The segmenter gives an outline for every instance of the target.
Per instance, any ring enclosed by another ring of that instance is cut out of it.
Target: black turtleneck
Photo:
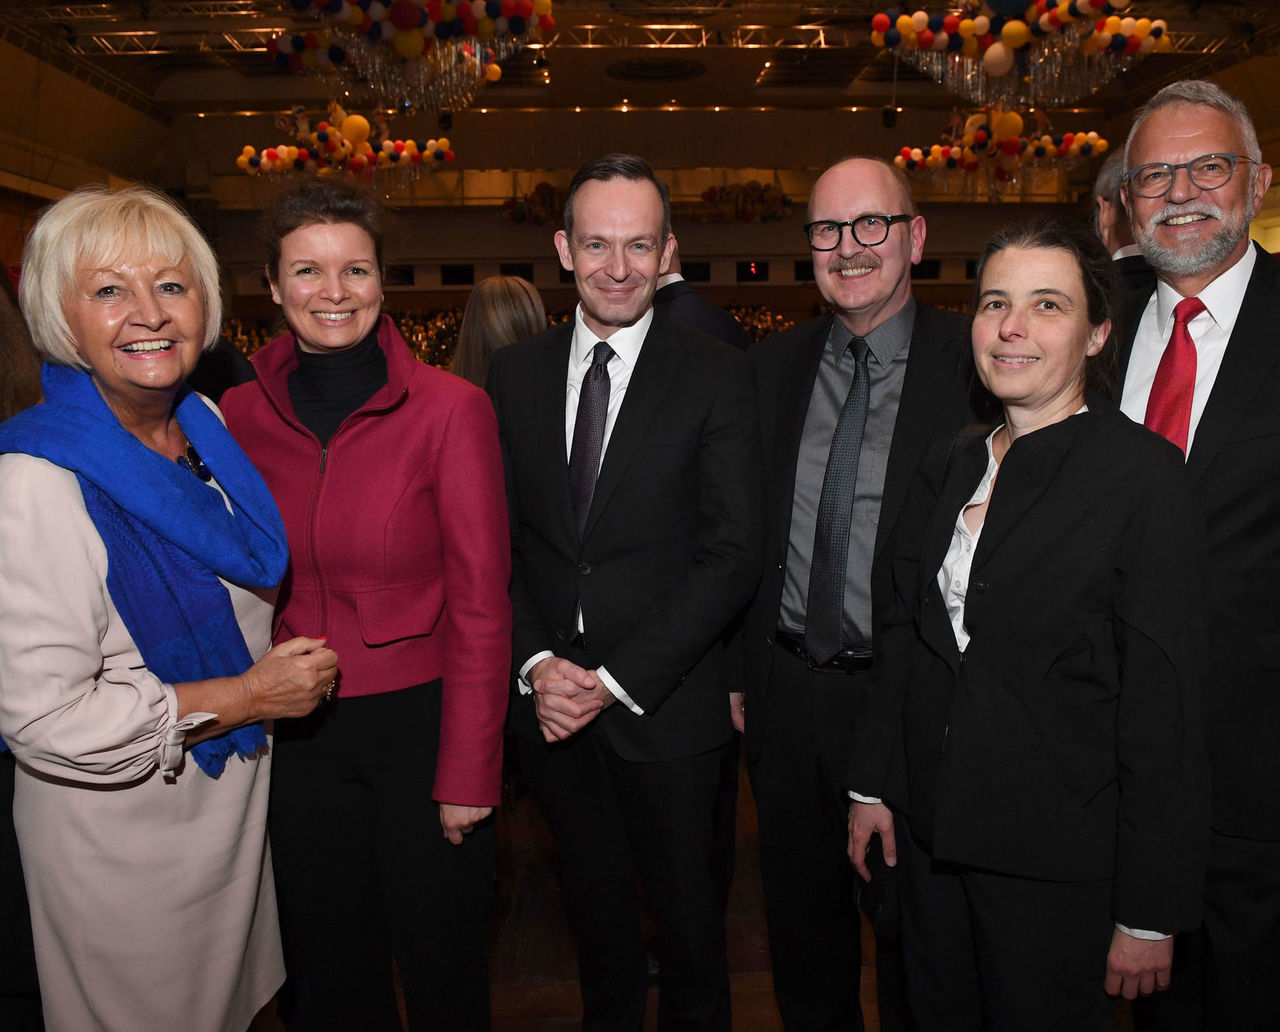
[[[341,352],[312,353],[304,351],[294,342],[299,366],[288,376],[288,388],[291,402],[298,420],[325,446],[342,421],[366,403],[388,380],[386,356],[378,345],[376,325],[374,330],[356,345]]]

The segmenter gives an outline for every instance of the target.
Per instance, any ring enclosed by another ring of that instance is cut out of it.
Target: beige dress
[[[19,760],[13,810],[30,902],[45,1019],[49,1032],[242,1032],[284,979],[266,828],[270,759],[232,759],[216,781],[184,758],[175,691],[148,672],[106,589],[107,552],[88,515],[75,476],[38,458],[13,454],[0,456],[0,732]],[[273,592],[256,595],[228,585],[250,653],[256,658],[268,649]]]

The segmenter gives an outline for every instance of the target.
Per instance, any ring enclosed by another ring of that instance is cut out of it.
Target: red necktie
[[[1170,339],[1162,356],[1152,385],[1144,420],[1145,426],[1165,437],[1186,452],[1197,365],[1196,348],[1188,330],[1188,323],[1206,309],[1199,297],[1182,299],[1175,307],[1175,320]]]

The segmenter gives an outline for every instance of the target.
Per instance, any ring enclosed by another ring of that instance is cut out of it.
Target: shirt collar
[[[1212,281],[1197,295],[1204,304],[1208,314],[1220,328],[1226,329],[1233,326],[1240,309],[1246,289],[1256,263],[1256,250],[1251,242],[1242,258]],[[1161,337],[1167,337],[1171,331],[1175,307],[1184,297],[1162,280],[1158,280],[1156,292],[1158,325]]]
[[[635,365],[653,319],[654,309],[651,304],[644,315],[632,325],[618,328],[606,339],[616,356],[629,366]],[[602,339],[585,325],[582,307],[580,302],[576,309],[571,351],[571,361],[575,366],[590,362],[596,344]]]
[[[914,328],[917,306],[914,296],[910,296],[901,309],[866,335],[868,350],[881,368],[887,368],[908,344]],[[836,316],[828,333],[827,347],[834,351],[838,348],[837,358],[843,353],[853,335]]]

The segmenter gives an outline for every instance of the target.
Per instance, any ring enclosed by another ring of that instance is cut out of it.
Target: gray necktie
[[[807,601],[804,642],[806,649],[817,664],[825,664],[842,649],[841,625],[843,616],[849,537],[861,445],[869,408],[868,346],[866,340],[854,335],[848,346],[853,352],[855,364],[854,376],[832,438],[818,508]]]
[[[592,363],[585,375],[580,391],[569,461],[569,486],[579,537],[583,534],[592,502],[601,459],[610,391],[610,379],[606,364],[614,354],[607,342],[598,342],[594,349]]]

